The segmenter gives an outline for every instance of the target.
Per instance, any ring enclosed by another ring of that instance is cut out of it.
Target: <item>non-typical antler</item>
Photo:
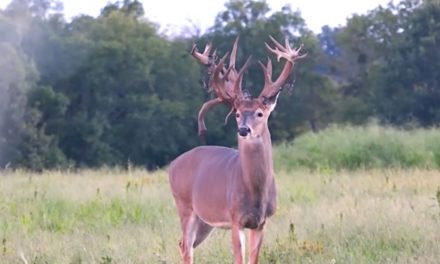
[[[235,41],[232,49],[228,67],[225,66],[225,62],[228,56],[228,52],[217,64],[215,54],[211,55],[212,45],[211,43],[207,44],[203,53],[198,52],[196,45],[194,43],[191,53],[198,61],[208,67],[209,82],[208,86],[213,89],[216,97],[204,103],[198,114],[198,132],[201,137],[206,132],[206,126],[204,122],[204,116],[210,108],[223,103],[228,104],[233,108],[235,100],[243,98],[242,83],[244,73],[250,62],[250,57],[243,66],[240,71],[237,72],[235,66],[238,43],[238,36]]]
[[[208,85],[214,92],[217,97],[204,103],[201,108],[198,115],[198,132],[201,137],[206,132],[206,126],[204,122],[204,117],[208,110],[217,105],[224,103],[229,104],[232,108],[231,112],[227,115],[226,120],[232,112],[236,102],[248,98],[243,94],[242,87],[242,82],[244,73],[250,62],[250,56],[238,73],[235,67],[238,43],[238,36],[233,44],[228,67],[225,66],[225,62],[228,56],[228,52],[218,63],[215,53],[211,54],[212,48],[212,42],[206,45],[203,53],[198,52],[196,45],[194,43],[191,53],[198,61],[208,67],[208,76],[209,80]],[[276,55],[278,61],[282,58],[287,59],[282,71],[276,81],[272,82],[272,63],[269,58],[266,66],[260,62],[264,73],[265,82],[264,87],[258,98],[262,99],[269,98],[279,93],[291,73],[295,61],[304,57],[308,54],[298,54],[303,46],[302,44],[297,50],[291,48],[287,38],[285,40],[285,46],[281,45],[271,36],[269,36],[274,45],[274,49],[266,43],[265,44],[268,50]]]
[[[282,71],[276,81],[272,82],[272,63],[269,57],[266,67],[260,62],[262,68],[264,73],[265,82],[264,87],[259,96],[261,98],[268,98],[273,96],[277,94],[281,91],[282,87],[290,75],[295,61],[299,59],[304,58],[308,54],[299,54],[300,50],[302,49],[303,45],[296,49],[291,49],[289,42],[287,38],[285,40],[285,46],[283,46],[278,42],[271,36],[269,36],[273,43],[275,47],[273,48],[266,43],[265,44],[268,50],[276,55],[279,62],[281,58],[287,59]]]

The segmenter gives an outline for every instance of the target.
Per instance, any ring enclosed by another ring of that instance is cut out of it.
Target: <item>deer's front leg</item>
[[[237,264],[242,264],[244,263],[245,249],[245,237],[243,229],[242,229],[237,226],[232,226],[232,243],[234,258],[234,263]]]
[[[263,239],[264,223],[262,226],[257,229],[251,229],[249,232],[249,264],[258,264],[259,258],[259,254]]]

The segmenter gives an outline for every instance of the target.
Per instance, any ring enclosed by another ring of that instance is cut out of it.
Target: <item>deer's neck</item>
[[[272,145],[269,130],[267,129],[259,138],[253,139],[244,139],[239,137],[238,141],[239,155],[243,179],[247,189],[256,199],[264,199],[268,194],[268,186],[272,183],[273,179]]]

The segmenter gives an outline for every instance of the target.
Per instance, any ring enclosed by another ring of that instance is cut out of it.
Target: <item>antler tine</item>
[[[260,60],[259,63],[263,70],[264,74],[265,82],[265,86],[270,85],[272,82],[272,63],[270,59],[271,58],[268,58],[267,65],[266,67]]]
[[[281,57],[282,58],[292,62],[299,59],[303,58],[307,56],[307,53],[300,55],[299,54],[299,53],[303,47],[303,43],[296,49],[292,49],[289,42],[287,38],[285,38],[285,47],[284,47],[272,37],[270,36],[271,39],[275,46],[275,49],[271,48],[267,43],[265,43],[268,50],[275,54],[277,57],[278,62],[279,61]]]
[[[245,63],[240,70],[237,77],[234,81],[234,89],[233,89],[235,97],[241,99],[243,98],[242,87],[242,82],[244,74],[249,65],[251,60],[251,56],[249,56]]]
[[[199,52],[195,43],[194,43],[191,51],[191,55],[197,59],[200,63],[207,65],[210,63],[210,59],[209,55],[211,51],[212,47],[212,43],[208,43],[205,47],[204,52],[202,53]]]
[[[223,103],[223,101],[221,98],[217,97],[208,101],[203,104],[198,114],[198,135],[202,137],[205,133],[207,129],[204,120],[204,118],[209,109],[210,109],[215,106]]]
[[[239,39],[239,37],[237,36],[234,42],[229,62],[229,66],[231,66],[235,68],[236,59],[238,43]]]
[[[209,42],[205,47],[203,54],[209,54],[211,50],[213,45],[212,46],[212,42]]]
[[[279,50],[276,48],[274,49],[270,47],[266,42],[265,44],[266,48],[273,53],[277,55],[277,61],[279,61],[281,57],[278,55]]]
[[[270,35],[269,36],[271,40],[274,44],[276,47],[277,48],[282,51],[286,51],[286,48],[289,47],[288,39],[286,37],[285,39],[286,47],[284,47],[274,38]]]
[[[235,109],[234,107],[231,107],[230,110],[226,116],[224,122],[225,125],[227,125],[228,120],[232,113],[234,113]]]
[[[231,95],[229,95],[227,90],[225,86],[228,79],[228,77],[230,73],[233,68],[231,67],[230,66],[222,76],[222,72],[224,71],[224,64],[226,59],[228,55],[228,53],[225,54],[225,55],[219,62],[216,66],[213,73],[212,80],[212,84],[216,95],[224,100],[228,101],[232,99]]]

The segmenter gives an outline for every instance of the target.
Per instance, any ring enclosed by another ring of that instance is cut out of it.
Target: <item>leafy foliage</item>
[[[402,0],[399,4],[376,8],[364,15],[355,15],[348,19],[346,26],[336,28],[324,27],[318,36],[309,30],[300,12],[287,5],[279,10],[272,10],[265,0],[230,0],[218,14],[212,27],[203,36],[191,37],[187,34],[173,38],[163,36],[156,25],[145,18],[143,5],[137,0],[114,1],[107,4],[98,17],[79,16],[68,22],[63,15],[62,2],[55,0],[13,0],[5,10],[0,10],[0,53],[4,54],[0,66],[0,166],[26,167],[37,170],[48,168],[72,166],[78,167],[89,166],[95,167],[133,164],[153,168],[164,166],[177,155],[199,144],[196,132],[196,116],[201,103],[209,97],[202,89],[203,70],[188,53],[194,41],[200,46],[212,40],[220,56],[230,49],[235,38],[239,35],[238,67],[251,54],[253,58],[243,85],[256,97],[264,83],[258,60],[266,63],[268,54],[264,44],[269,41],[268,34],[281,41],[285,37],[297,46],[303,42],[308,56],[297,64],[291,79],[285,88],[270,122],[273,139],[277,141],[291,140],[308,131],[316,132],[332,123],[364,124],[374,117],[384,124],[435,126],[440,121],[439,54],[440,6],[437,1]],[[235,145],[234,123],[222,123],[228,109],[219,107],[207,115],[208,132],[206,140],[207,144]],[[274,66],[273,78],[277,77],[283,65],[272,58]]]

